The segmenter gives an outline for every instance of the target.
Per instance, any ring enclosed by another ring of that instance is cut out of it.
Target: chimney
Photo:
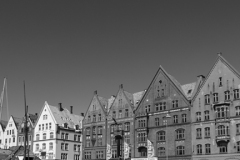
[[[220,52],[216,54],[219,56],[222,56],[222,53]]]
[[[60,111],[62,111],[63,110],[62,105],[62,103],[60,103],[58,104],[59,110]]]
[[[122,89],[123,88],[123,84],[120,84],[119,88]]]
[[[84,113],[81,113],[81,116],[84,117]]]
[[[70,106],[70,113],[73,114],[73,106]]]

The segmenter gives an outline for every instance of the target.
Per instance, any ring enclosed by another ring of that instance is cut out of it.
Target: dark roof
[[[38,115],[34,114],[29,114],[29,118],[33,124],[37,121],[38,117]]]
[[[4,131],[8,123],[8,121],[1,120],[0,123],[2,125],[3,129]]]
[[[14,116],[12,116],[15,123],[17,128],[19,127],[19,124],[20,126],[22,122],[22,118],[13,117]]]

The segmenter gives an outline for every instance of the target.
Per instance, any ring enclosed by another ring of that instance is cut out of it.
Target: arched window
[[[42,150],[46,150],[46,143],[43,143],[42,146]]]
[[[36,134],[36,140],[39,140],[40,139],[39,136],[40,138],[39,134]]]
[[[199,144],[197,146],[197,154],[202,154],[202,146],[203,145]]]
[[[157,133],[157,141],[165,141],[165,131],[160,131],[158,132]]]
[[[159,147],[158,150],[158,156],[165,156],[165,148],[163,147]]]
[[[147,148],[142,146],[143,147],[139,147],[138,150],[141,158],[142,157],[147,157]]]
[[[49,144],[49,150],[53,150],[53,143],[51,141]]]
[[[183,149],[185,149],[184,146],[177,146],[177,155],[184,155],[185,154],[185,150]]]
[[[50,136],[51,139],[54,138],[54,133],[52,132],[51,131]]]
[[[43,140],[47,139],[46,138],[46,133],[43,133]]]
[[[185,137],[184,132],[186,131],[183,129],[177,129],[176,132],[176,139],[179,140],[186,138]]]

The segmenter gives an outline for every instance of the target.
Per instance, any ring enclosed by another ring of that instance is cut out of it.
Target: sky
[[[182,84],[190,83],[196,81],[198,75],[207,75],[217,58],[217,53],[221,52],[224,58],[240,72],[240,9],[240,1],[206,0],[196,1],[192,0],[176,1],[171,0],[143,1],[103,1],[0,1],[0,90],[2,90],[3,79],[7,76],[7,90],[9,114],[18,117],[24,117],[24,103],[23,80],[26,85],[26,98],[30,113],[39,113],[46,100],[50,105],[57,106],[59,102],[65,107],[73,106],[74,114],[85,113],[91,101],[94,91],[98,90],[98,95],[107,98],[112,95],[116,95],[121,83],[126,91],[133,93],[147,89],[160,65]],[[6,96],[3,105],[3,119],[7,119],[6,105]]]

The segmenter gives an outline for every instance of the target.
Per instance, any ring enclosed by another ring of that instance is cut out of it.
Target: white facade
[[[4,133],[3,137],[4,135],[4,148],[7,149],[13,146],[17,146],[17,127],[15,122],[13,118],[13,116],[11,116],[5,129]]]
[[[60,159],[77,160],[81,160],[81,146],[82,138],[81,133],[77,132],[79,130],[75,130],[72,126],[79,125],[79,127],[83,127],[81,125],[83,117],[71,114],[67,109],[60,109],[56,107],[48,105],[46,101],[40,114],[35,126],[34,132],[33,153],[39,157],[43,159]],[[74,145],[77,146],[78,147],[74,147]]]
[[[4,140],[4,129],[1,123],[0,125],[0,148],[3,149],[4,147],[4,143],[5,145]]]

